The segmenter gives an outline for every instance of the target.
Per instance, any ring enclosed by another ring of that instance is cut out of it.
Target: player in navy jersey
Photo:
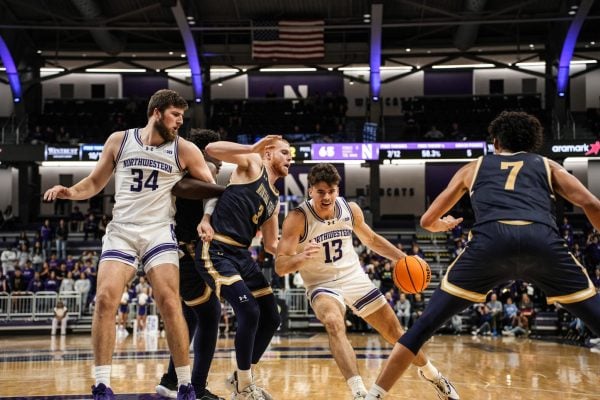
[[[190,341],[193,337],[193,346],[194,356],[191,381],[198,399],[203,400],[216,400],[220,398],[209,391],[206,387],[208,375],[214,354],[218,337],[218,325],[220,320],[221,310],[220,302],[211,288],[207,286],[195,267],[195,248],[198,241],[198,233],[197,228],[203,216],[203,204],[200,198],[217,196],[225,189],[220,186],[212,188],[202,182],[183,178],[173,189],[173,193],[177,195],[176,204],[177,209],[175,217],[176,224],[175,231],[179,244],[179,249],[183,255],[180,259],[180,293],[182,300],[183,313],[187,324]],[[211,130],[201,129],[192,129],[189,138],[203,153],[208,166],[215,180],[221,166],[222,162],[207,155],[204,151],[206,144],[220,140],[219,134]],[[156,388],[156,392],[164,397],[175,398],[177,393],[177,379],[173,362],[171,357],[169,364],[168,372],[164,374]]]
[[[552,213],[555,193],[582,208],[593,226],[600,230],[600,201],[574,177],[557,163],[532,152],[541,145],[543,136],[541,124],[535,117],[521,112],[502,112],[488,127],[494,143],[495,153],[481,157],[461,168],[454,176],[447,187],[434,201],[421,219],[421,226],[432,232],[444,232],[452,229],[463,220],[446,214],[466,192],[470,194],[475,217],[470,239],[464,250],[450,266],[440,286],[434,293],[423,314],[395,346],[388,360],[368,395],[367,400],[381,399],[407,368],[425,341],[451,317],[473,303],[485,301],[487,292],[497,285],[510,280],[521,279],[531,282],[544,291],[549,304],[559,303],[570,312],[583,320],[596,334],[600,335],[600,299],[582,265],[573,257],[559,233]]]
[[[201,243],[196,249],[196,258],[200,273],[217,296],[225,298],[233,307],[238,323],[235,339],[237,369],[229,380],[234,399],[270,399],[270,394],[255,385],[251,367],[259,361],[280,323],[279,313],[273,292],[258,265],[252,258],[248,248],[258,229],[262,231],[265,251],[275,255],[278,233],[279,194],[273,186],[278,179],[287,175],[291,159],[290,144],[273,134],[250,146],[226,142],[209,143],[206,148],[207,154],[223,161],[237,165],[224,192],[214,208],[208,203],[201,225],[211,224],[214,231],[213,241]]]
[[[99,265],[96,300],[92,329],[96,383],[92,388],[93,399],[115,399],[110,384],[111,363],[115,340],[114,318],[124,287],[134,276],[141,265],[152,286],[154,298],[167,327],[167,339],[176,367],[178,382],[178,398],[191,400],[196,398],[191,382],[189,359],[189,340],[179,300],[178,248],[174,232],[175,205],[171,190],[187,171],[191,176],[207,182],[215,182],[201,152],[195,145],[179,137],[177,133],[183,122],[183,115],[188,106],[186,101],[175,91],[164,89],[156,92],[150,99],[147,112],[148,122],[146,127],[115,132],[107,139],[98,162],[89,176],[69,188],[58,185],[44,192],[44,201],[59,199],[83,200],[92,197],[105,187],[114,171],[115,179],[115,202],[112,221],[108,225],[103,241],[103,247]]]

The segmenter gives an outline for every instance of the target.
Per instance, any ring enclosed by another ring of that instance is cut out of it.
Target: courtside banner
[[[0,162],[25,162],[29,161],[34,162],[44,160],[44,145],[18,144],[0,144]]]
[[[549,141],[544,143],[540,151],[541,154],[552,159],[563,159],[567,157],[600,157],[600,140],[596,139],[579,139],[581,140],[558,141]]]

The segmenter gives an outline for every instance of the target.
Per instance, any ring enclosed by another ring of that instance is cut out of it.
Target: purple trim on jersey
[[[343,203],[347,208],[350,214],[352,223],[352,226],[354,226],[354,222],[355,222],[353,213],[351,208],[349,204],[346,199],[342,197],[341,199]]]
[[[339,294],[331,290],[326,289],[322,288],[319,288],[317,289],[311,293],[310,301],[312,302],[316,296],[317,295],[321,293],[327,293],[335,295],[337,297],[339,297]]]
[[[326,222],[322,218],[318,216],[318,215],[310,203],[309,200],[306,200],[307,208],[309,209],[316,219],[322,222]],[[336,199],[334,206],[335,213],[335,217],[333,218],[339,219],[341,216],[341,208]]]
[[[130,130],[126,130],[121,144],[119,150],[115,159],[115,164],[119,164],[118,163],[120,159],[128,137],[129,131]]]
[[[357,310],[360,310],[377,299],[382,296],[381,292],[376,288],[374,288],[364,296],[356,301],[353,305]]]
[[[146,252],[142,258],[142,264],[145,265],[154,258],[160,254],[166,252],[173,251],[177,252],[179,247],[174,243],[164,243],[158,245]]]
[[[135,131],[134,136],[139,145],[143,148],[144,148],[144,145],[139,134],[139,128],[136,128]]]
[[[300,238],[299,243],[301,243],[305,241],[307,237],[308,231],[308,219],[306,213],[302,208],[299,207],[295,209],[300,212],[304,215],[304,230],[303,234]]]
[[[181,166],[179,159],[178,150],[178,146],[179,136],[176,136],[174,142],[174,153],[176,165],[177,165],[180,171],[183,171],[183,169]]]
[[[121,251],[115,250],[108,250],[101,253],[100,260],[101,261],[106,258],[122,260],[127,262],[129,264],[135,264],[135,257],[127,253]]]

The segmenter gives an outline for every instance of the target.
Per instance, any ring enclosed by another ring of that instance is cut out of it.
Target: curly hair
[[[341,178],[336,168],[332,164],[326,163],[319,163],[311,168],[308,175],[308,179],[309,187],[313,186],[320,182],[324,182],[330,186],[339,185]]]
[[[206,129],[192,128],[189,135],[189,140],[196,145],[199,149],[204,150],[207,144],[221,140],[220,139],[220,134],[210,129]]]
[[[185,110],[189,109],[187,101],[176,92],[172,90],[168,89],[161,89],[154,93],[151,97],[148,104],[147,115],[149,119],[153,115],[154,109],[158,109],[162,113],[169,107],[171,106]]]
[[[503,111],[489,124],[488,131],[492,137],[498,140],[501,147],[512,152],[518,152],[522,151],[529,152],[533,152],[539,149],[543,142],[543,128],[540,122],[536,117],[524,112]]]

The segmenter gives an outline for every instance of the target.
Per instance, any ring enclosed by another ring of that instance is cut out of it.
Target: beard
[[[162,116],[161,118],[156,120],[154,123],[154,128],[159,134],[163,140],[167,142],[172,141],[174,140],[177,134],[177,129],[171,129],[165,126],[162,120]]]

